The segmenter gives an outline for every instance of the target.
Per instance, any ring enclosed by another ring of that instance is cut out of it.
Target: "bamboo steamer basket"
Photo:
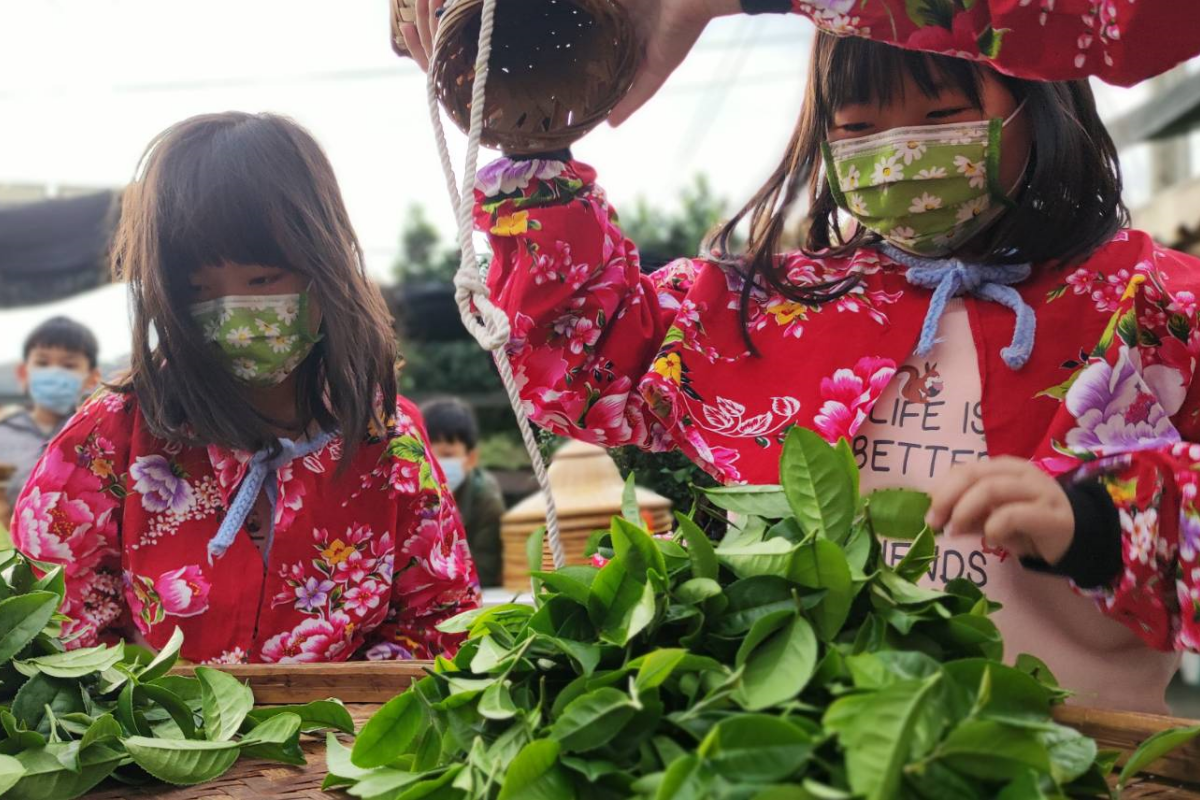
[[[497,0],[481,143],[511,154],[547,153],[568,147],[605,119],[631,87],[640,53],[632,23],[625,9],[614,0]],[[483,0],[454,0],[446,5],[437,30],[430,70],[442,106],[460,129],[467,132]],[[398,31],[400,23],[415,20],[415,0],[392,0],[392,43],[397,54],[408,55]]]
[[[414,23],[416,19],[416,0],[390,0],[391,43],[394,52],[401,57],[407,57],[411,55],[408,50],[400,31],[400,24],[405,23]]]
[[[613,516],[621,513],[624,483],[616,466],[604,448],[574,441],[561,448],[551,460],[548,473],[558,513],[561,540],[567,564],[586,564],[588,560],[584,553],[588,539],[594,531],[609,528]],[[528,589],[529,573],[525,545],[530,534],[546,523],[546,507],[544,498],[540,491],[517,504],[503,516],[501,531],[503,550],[503,587],[519,593]],[[671,501],[649,490],[638,487],[637,498],[643,518],[652,532],[662,533],[672,530]],[[548,543],[543,544],[543,570],[554,569]]]

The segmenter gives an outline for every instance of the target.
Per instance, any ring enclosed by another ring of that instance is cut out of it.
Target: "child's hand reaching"
[[[1010,457],[1000,457],[958,467],[951,471],[932,494],[932,504],[926,519],[930,527],[958,535],[982,535],[989,546],[1000,547],[1017,556],[1039,558],[1051,565],[1057,564],[1066,553],[1074,537],[1075,521],[1073,509],[1065,491],[1057,481],[1026,460]]]

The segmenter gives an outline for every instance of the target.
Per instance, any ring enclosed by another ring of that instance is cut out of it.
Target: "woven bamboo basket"
[[[632,85],[639,54],[634,29],[626,11],[614,0],[497,0],[481,143],[516,155],[559,150],[572,144],[605,119]],[[438,27],[430,69],[442,106],[464,133],[468,128],[482,5],[482,0],[457,0],[447,5]],[[407,55],[398,25],[415,19],[414,0],[392,0],[392,45],[397,54]]]
[[[580,442],[569,442],[556,453],[548,470],[549,477],[559,516],[560,538],[567,564],[587,564],[585,553],[587,541],[594,531],[608,528],[614,515],[620,514],[624,484],[615,464],[603,448]],[[515,592],[528,591],[529,571],[525,545],[530,533],[545,524],[546,508],[543,496],[539,492],[523,500],[502,517],[501,537],[503,546],[503,586]],[[639,508],[648,528],[657,534],[672,529],[671,501],[639,486],[637,493]],[[550,570],[554,567],[547,541],[543,544],[543,569]]]
[[[391,34],[391,42],[394,53],[402,57],[406,57],[410,55],[400,31],[400,24],[415,22],[416,18],[415,0],[391,0],[390,8]]]

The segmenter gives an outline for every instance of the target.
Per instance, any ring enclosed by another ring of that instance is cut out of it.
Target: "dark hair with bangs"
[[[205,340],[191,313],[190,275],[200,267],[225,264],[271,266],[306,276],[322,310],[321,339],[297,370],[297,424],[306,428],[315,420],[324,430],[340,430],[349,455],[374,425],[380,429],[396,394],[396,346],[389,314],[378,287],[367,278],[363,257],[328,159],[312,136],[295,122],[277,115],[230,112],[195,116],[170,127],[150,142],[135,180],[125,193],[113,254],[114,273],[130,283],[133,308],[133,348],[130,373],[118,390],[135,392],[150,430],[161,438],[253,450],[280,447],[272,428],[283,424],[254,410],[249,387],[230,372],[220,351]]]
[[[844,239],[838,224],[838,208],[822,172],[821,143],[826,140],[836,110],[846,104],[875,102],[884,105],[902,97],[902,77],[907,73],[926,95],[935,98],[943,85],[959,89],[979,107],[982,75],[991,67],[963,59],[911,51],[857,37],[838,37],[818,31],[813,47],[807,89],[800,116],[782,161],[753,198],[732,219],[714,233],[706,247],[723,264],[744,274],[741,314],[748,344],[749,299],[754,285],[764,283],[797,302],[816,305],[836,299],[857,285],[857,277],[806,286],[791,285],[776,261],[785,224],[803,190],[807,188],[809,230],[805,250],[810,255],[844,255],[862,246],[879,242],[879,236],[860,226]],[[1122,184],[1115,146],[1101,121],[1087,81],[1045,82],[1022,80],[991,71],[1020,103],[1031,121],[1032,150],[1024,185],[1012,208],[983,233],[983,262],[1065,265],[1090,255],[1129,222],[1129,215],[1121,200]],[[744,252],[733,253],[734,232],[743,221],[749,222],[748,241]]]
[[[430,441],[434,443],[463,444],[469,452],[477,447],[479,438],[479,429],[476,416],[470,405],[457,397],[442,397],[428,401],[422,405],[420,409]]]
[[[41,323],[26,338],[23,345],[23,360],[28,360],[33,349],[38,347],[49,348],[56,348],[83,355],[87,359],[90,369],[97,368],[99,347],[96,337],[89,328],[65,316],[55,316]]]

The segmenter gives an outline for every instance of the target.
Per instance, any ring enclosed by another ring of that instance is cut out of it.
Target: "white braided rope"
[[[456,301],[464,325],[483,348],[491,352],[518,423],[521,434],[546,504],[547,537],[555,570],[565,566],[565,555],[562,548],[557,513],[545,464],[516,386],[511,363],[505,347],[511,337],[508,316],[492,303],[475,251],[473,237],[474,190],[482,129],[485,93],[496,0],[483,0],[466,158],[461,187],[457,186],[451,158],[447,144],[432,69],[427,86],[428,105],[438,151],[458,225],[458,237],[462,258],[454,279]]]

